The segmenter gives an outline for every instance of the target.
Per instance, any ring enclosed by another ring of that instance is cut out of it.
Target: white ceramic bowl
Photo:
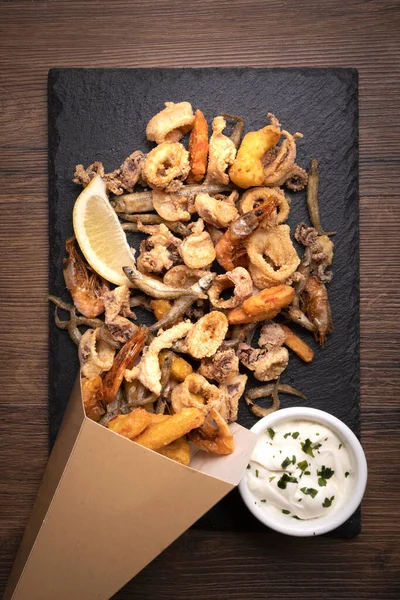
[[[352,431],[341,421],[329,413],[317,409],[302,407],[296,407],[279,410],[261,419],[250,430],[256,433],[262,433],[268,428],[288,420],[299,419],[319,423],[329,428],[340,437],[348,450],[353,467],[352,489],[350,491],[348,500],[336,510],[327,515],[307,520],[288,519],[285,515],[281,515],[276,511],[269,512],[262,507],[248,487],[246,471],[239,485],[240,494],[247,507],[257,519],[265,525],[281,533],[294,536],[315,536],[334,530],[350,518],[360,504],[365,491],[367,480],[367,464],[364,452],[359,441]]]

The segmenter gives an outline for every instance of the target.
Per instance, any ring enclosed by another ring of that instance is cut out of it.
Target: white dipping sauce
[[[276,509],[290,518],[311,519],[326,515],[336,510],[345,502],[351,489],[352,465],[348,451],[339,437],[328,428],[320,424],[304,420],[288,420],[261,434],[252,454],[247,470],[248,487],[266,510]]]

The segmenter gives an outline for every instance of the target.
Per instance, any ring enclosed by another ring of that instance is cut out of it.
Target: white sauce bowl
[[[247,473],[245,472],[239,485],[239,491],[244,502],[252,514],[261,522],[270,528],[287,535],[302,537],[320,535],[336,529],[351,517],[360,504],[365,491],[367,480],[367,464],[365,455],[361,445],[354,433],[341,421],[329,413],[317,409],[302,407],[296,407],[279,410],[263,418],[252,427],[251,431],[260,434],[266,430],[290,420],[305,420],[320,424],[332,430],[344,443],[350,456],[352,464],[352,487],[349,492],[347,501],[335,510],[326,515],[306,520],[288,519],[287,515],[281,514],[277,511],[270,512],[260,505],[258,500],[248,487],[247,478]]]

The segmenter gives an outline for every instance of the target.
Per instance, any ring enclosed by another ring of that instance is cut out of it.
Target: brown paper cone
[[[186,467],[124,438],[85,417],[78,378],[73,390],[56,444],[52,453],[5,592],[4,600],[36,600],[107,599],[114,594],[217,502],[237,485],[247,464],[256,439],[254,434],[236,424],[231,427],[235,437],[235,452],[230,456],[218,457],[199,452],[192,458],[191,467]]]

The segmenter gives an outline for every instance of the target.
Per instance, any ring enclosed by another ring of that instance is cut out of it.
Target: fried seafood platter
[[[73,210],[74,235],[66,240],[62,271],[70,299],[69,303],[54,295],[48,298],[55,306],[55,325],[67,331],[76,345],[80,364],[82,396],[86,415],[106,428],[185,465],[190,465],[190,445],[212,454],[225,455],[234,452],[234,440],[228,424],[237,421],[240,404],[258,419],[280,408],[280,395],[290,395],[306,403],[306,396],[284,377],[293,355],[302,361],[306,370],[334,330],[328,293],[334,252],[333,233],[323,231],[318,202],[319,172],[317,159],[310,156],[308,169],[297,164],[297,146],[303,133],[286,131],[276,115],[268,113],[262,128],[246,131],[246,115],[217,114],[208,122],[201,109],[186,101],[166,103],[146,124],[146,137],[151,143],[150,150],[134,148],[115,171],[107,172],[102,162],[76,165],[72,181],[82,188]],[[309,219],[290,228],[288,221],[293,200],[287,193],[305,190]],[[131,234],[141,235],[140,248],[135,252],[129,241]],[[144,311],[148,314],[147,326],[138,315]],[[312,338],[319,344],[316,353],[310,345]]]

